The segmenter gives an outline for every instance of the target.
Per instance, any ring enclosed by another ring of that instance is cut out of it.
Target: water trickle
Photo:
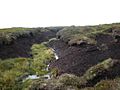
[[[54,55],[56,60],[59,59],[58,55],[56,54],[55,49],[51,48],[54,53]]]
[[[47,74],[46,74],[42,76],[32,75],[28,75],[25,79],[24,77],[23,82],[26,80],[31,79],[37,79],[41,77],[45,78],[46,79],[50,79],[51,78],[51,74],[49,73]],[[59,59],[59,58],[54,49],[52,48],[51,48],[54,53],[54,56],[56,60]],[[51,65],[48,64],[45,70],[48,71],[49,71],[49,66]]]

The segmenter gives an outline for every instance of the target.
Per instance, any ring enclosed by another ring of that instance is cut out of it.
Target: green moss
[[[54,57],[54,54],[52,50],[48,48],[43,44],[34,44],[31,49],[32,49],[33,59],[33,63],[32,61],[31,65],[36,73],[40,75],[41,75],[45,73],[47,73],[45,69],[47,66],[46,64],[51,61]]]
[[[33,82],[33,80],[29,80],[31,79],[24,81],[22,84],[22,90],[30,90],[28,89],[29,87]]]
[[[112,66],[113,68],[114,62],[112,59],[108,59],[94,66],[87,70],[85,74],[84,75],[85,78],[89,80],[89,79],[93,79],[95,77],[99,74],[105,71],[106,70],[110,69]]]
[[[53,59],[54,55],[51,49],[50,49],[43,44],[34,44],[31,48],[33,56],[33,59],[29,58],[13,58],[5,60],[4,61],[0,60],[0,89],[5,90],[22,90],[22,88],[26,88],[30,83],[31,85],[32,81],[26,81],[23,83],[22,81],[24,76],[31,74],[34,74],[43,75],[49,72],[46,70],[45,70],[47,66],[47,63],[51,60]]]
[[[2,61],[0,61],[0,73],[1,71],[0,80],[0,88],[3,90],[12,90],[10,89],[15,90],[17,90],[14,88],[21,88],[21,84],[18,83],[22,82],[18,80],[20,80],[19,77],[27,73],[29,73],[29,67],[28,63],[29,59],[25,58],[13,58],[15,59],[10,59]]]

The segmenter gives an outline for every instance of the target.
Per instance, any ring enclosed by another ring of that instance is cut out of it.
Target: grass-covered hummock
[[[112,32],[111,34],[112,30],[116,29],[114,28],[119,28],[120,26],[119,22],[118,24],[107,24],[92,26],[74,26],[66,27],[58,32],[57,35],[57,37],[66,42],[70,45],[78,44],[77,45],[81,44],[81,42],[85,42],[87,44],[97,44],[96,37],[97,35],[102,34],[107,35],[111,35],[112,37]]]
[[[33,61],[31,64],[31,66],[35,72],[39,75],[44,75],[42,74],[47,73],[45,69],[47,66],[47,65],[50,61],[51,60],[54,58],[54,54],[52,50],[44,45],[45,44],[34,44],[31,49],[32,49]]]
[[[22,89],[27,87],[31,82],[32,84],[32,81],[28,81],[30,80],[24,82],[24,83],[22,82],[25,77],[30,74],[44,75],[45,74],[49,72],[46,70],[47,64],[49,61],[53,59],[54,55],[51,49],[50,49],[43,44],[35,44],[31,47],[33,58],[13,58],[5,60],[0,60],[0,89],[3,90],[22,90]]]
[[[23,38],[28,37],[28,38],[34,36],[35,36],[44,32],[50,31],[49,30],[42,28],[23,28],[19,27],[21,28],[17,27],[19,28],[10,28],[0,29],[0,45],[7,45],[5,44],[9,45],[10,44],[19,38]]]
[[[15,90],[18,88],[18,89],[22,87],[20,85],[22,84],[18,84],[21,82],[21,78],[19,78],[25,75],[29,74],[30,71],[29,66],[29,60],[31,59],[27,58],[13,58],[15,59],[10,59],[2,61],[0,61],[0,89],[3,90],[12,90],[10,89]]]
[[[31,31],[34,29],[30,28],[7,28],[3,29],[0,29],[0,45],[6,44],[4,45],[9,44],[10,44],[15,40],[20,37],[25,36],[23,37],[27,36],[31,36],[29,35],[33,33]]]

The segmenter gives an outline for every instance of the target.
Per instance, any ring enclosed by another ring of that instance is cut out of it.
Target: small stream
[[[58,55],[56,54],[55,49],[51,48],[54,53],[54,55],[56,60],[59,59]]]
[[[50,79],[51,78],[51,74],[49,73],[42,76],[34,75],[29,75],[23,79],[23,82],[29,79],[33,79],[31,80],[36,79],[37,79],[41,77],[45,78],[46,79]],[[59,59],[59,58],[54,49],[52,48],[50,49],[54,52],[54,56],[56,60]],[[46,68],[46,71],[49,71],[49,63]]]

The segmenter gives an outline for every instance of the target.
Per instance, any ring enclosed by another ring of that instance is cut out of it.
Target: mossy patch
[[[31,64],[31,66],[36,73],[36,74],[40,75],[44,75],[42,74],[46,73],[48,72],[44,69],[46,68],[48,63],[54,58],[54,54],[52,50],[47,47],[43,44],[34,44],[31,49],[32,49],[33,61]]]
[[[114,71],[114,67],[117,67],[117,64],[119,64],[119,61],[111,59],[110,57],[109,59],[103,61],[103,62],[96,64],[98,65],[93,66],[87,70],[83,76],[81,77],[80,78],[81,85],[85,86],[89,85],[87,86],[92,85],[93,85],[98,82],[99,82],[99,80],[107,78],[109,78],[109,74],[113,72],[111,71]]]
[[[0,89],[3,90],[22,90],[22,88],[26,87],[32,82],[30,81],[25,81],[23,85],[23,82],[22,82],[24,78],[25,77],[30,74],[44,75],[45,74],[49,72],[46,70],[47,64],[51,60],[53,59],[54,55],[51,49],[50,49],[43,44],[35,44],[31,47],[33,58],[13,58],[5,60],[0,60]]]

